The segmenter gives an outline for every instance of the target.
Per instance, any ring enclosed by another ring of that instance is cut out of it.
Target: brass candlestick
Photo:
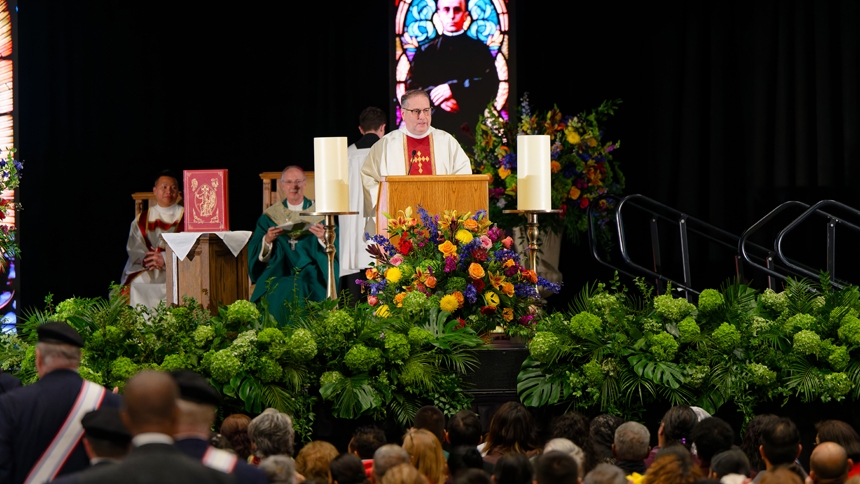
[[[336,282],[336,277],[334,269],[334,261],[336,250],[334,243],[335,239],[335,216],[342,215],[357,215],[359,212],[300,212],[301,216],[324,216],[324,235],[325,251],[328,261],[328,280],[326,294],[326,298],[335,300],[338,298]]]
[[[529,259],[530,268],[537,274],[537,253],[539,248],[538,241],[539,234],[538,219],[538,214],[561,213],[561,209],[551,209],[549,210],[503,210],[503,213],[523,214],[527,220],[527,228],[526,235],[528,243]]]

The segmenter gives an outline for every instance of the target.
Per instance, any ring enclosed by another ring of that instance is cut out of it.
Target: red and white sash
[[[42,484],[54,479],[77,445],[83,434],[83,428],[81,424],[82,417],[88,412],[99,408],[103,400],[106,391],[103,386],[84,380],[80,392],[65,421],[51,443],[31,470],[24,484]]]
[[[233,473],[237,462],[237,456],[229,452],[210,446],[209,446],[206,451],[201,460],[203,464],[207,467],[229,474]]]

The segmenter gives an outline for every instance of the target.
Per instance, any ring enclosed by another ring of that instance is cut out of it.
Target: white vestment
[[[340,266],[340,277],[356,273],[369,268],[372,261],[370,254],[366,251],[367,243],[364,239],[365,232],[375,234],[375,224],[374,217],[365,217],[364,198],[361,170],[371,148],[357,148],[354,143],[348,147],[348,174],[349,196],[349,211],[359,212],[357,215],[345,215],[339,216],[339,246],[338,251]]]
[[[463,174],[472,174],[470,160],[456,139],[447,132],[430,127],[423,136],[417,136],[409,133],[403,127],[389,133],[372,146],[361,171],[364,190],[364,204],[365,216],[375,216],[375,209],[377,202],[380,178],[389,175],[406,175],[408,171],[408,160],[406,152],[406,135],[420,139],[426,136],[432,136],[432,143],[435,168],[433,173],[440,175]]]
[[[139,215],[131,224],[127,245],[127,250],[129,257],[122,274],[121,285],[129,284],[130,306],[141,304],[153,309],[162,301],[166,301],[166,271],[157,269],[149,271],[143,265],[147,250],[158,248],[165,250],[165,244],[160,234],[176,232],[185,209],[177,203],[169,207],[152,206],[148,211],[142,212],[141,216],[147,216],[145,232],[147,241],[145,241],[139,222]]]

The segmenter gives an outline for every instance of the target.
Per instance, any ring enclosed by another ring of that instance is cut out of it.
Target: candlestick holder
[[[328,282],[326,292],[326,298],[335,300],[338,298],[336,282],[337,281],[334,269],[334,258],[336,253],[336,249],[334,245],[335,237],[335,216],[342,215],[357,215],[358,212],[344,211],[346,212],[300,212],[301,216],[324,216],[324,235],[325,251],[328,261]]]
[[[530,268],[537,274],[537,258],[539,229],[538,226],[538,214],[560,213],[563,211],[559,209],[551,209],[549,210],[502,210],[506,214],[521,214],[525,216],[527,220],[527,229],[526,233],[528,245],[529,259]]]

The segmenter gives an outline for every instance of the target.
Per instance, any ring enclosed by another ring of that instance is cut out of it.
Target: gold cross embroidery
[[[419,151],[418,151],[414,160],[418,162],[419,166],[419,174],[423,173],[423,162],[426,161],[430,161],[430,158],[426,156],[422,156],[421,152]]]

